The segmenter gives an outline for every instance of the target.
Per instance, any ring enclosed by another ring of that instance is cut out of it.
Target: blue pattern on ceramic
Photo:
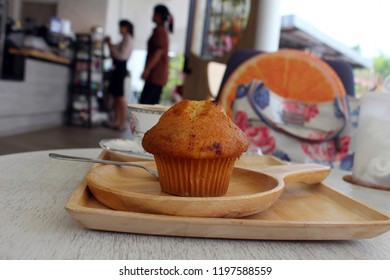
[[[236,95],[236,99],[240,99],[246,96],[248,92],[250,86],[248,85],[242,84],[237,87]]]
[[[288,161],[290,162],[291,160],[287,153],[284,152],[279,150],[277,150],[273,152],[272,155],[284,161]]]
[[[251,101],[252,101],[255,108],[259,108],[262,110],[263,110],[268,106],[270,102],[270,98],[269,89],[265,87],[263,83],[261,81],[252,92],[250,92],[251,97]]]
[[[354,154],[350,154],[346,156],[341,160],[339,168],[343,170],[350,171],[352,170],[354,159]]]
[[[358,127],[358,123],[360,112],[360,106],[357,106],[357,107],[350,111],[350,122],[353,127],[356,128]]]
[[[339,99],[337,98],[335,98],[333,103],[335,108],[335,111],[334,116],[338,119],[342,119],[344,118],[344,114],[342,113],[341,108],[339,101]]]

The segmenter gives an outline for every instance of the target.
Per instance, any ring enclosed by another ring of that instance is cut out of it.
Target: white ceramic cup
[[[168,106],[154,105],[132,104],[128,104],[129,117],[130,125],[130,129],[134,140],[142,147],[142,140],[145,132],[152,128],[159,120],[162,114],[169,108]]]

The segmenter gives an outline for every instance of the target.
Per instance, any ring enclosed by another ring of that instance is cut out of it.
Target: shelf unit
[[[206,5],[203,35],[203,40],[201,53],[203,59],[212,59],[222,57],[232,49],[238,42],[240,36],[247,24],[249,15],[250,1],[248,0],[233,0],[229,1],[223,0],[207,0]]]
[[[68,116],[68,124],[73,125],[79,125],[89,127],[100,124],[105,118],[106,113],[100,104],[104,96],[104,70],[103,39],[98,38],[92,33],[90,34],[80,33],[76,35],[73,49],[74,53],[71,78],[69,89]]]

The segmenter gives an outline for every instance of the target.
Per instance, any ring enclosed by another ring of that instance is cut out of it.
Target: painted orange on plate
[[[229,115],[232,116],[232,104],[235,98],[237,87],[243,84],[248,84],[252,79],[262,80],[267,87],[277,94],[285,98],[295,100],[307,102],[324,102],[332,100],[336,97],[345,95],[345,90],[341,81],[332,68],[322,60],[314,56],[299,50],[284,49],[276,52],[259,54],[243,62],[230,76],[222,89],[219,101]]]

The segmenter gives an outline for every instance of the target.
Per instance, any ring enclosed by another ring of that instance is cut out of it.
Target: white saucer
[[[147,159],[152,159],[154,158],[152,154],[148,153],[137,143],[133,140],[127,139],[104,139],[99,142],[100,147],[105,150],[109,152],[112,152],[120,155],[134,158]]]

